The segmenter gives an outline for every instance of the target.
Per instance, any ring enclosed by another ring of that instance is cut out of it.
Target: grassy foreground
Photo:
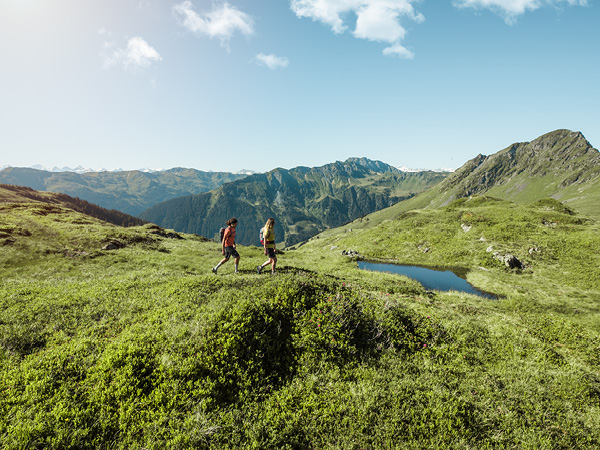
[[[256,247],[240,247],[242,273],[234,275],[231,261],[214,276],[209,270],[220,258],[219,245],[188,234],[182,240],[153,226],[117,228],[56,206],[1,204],[0,212],[0,447],[10,449],[305,448],[309,449],[450,448],[592,449],[600,447],[600,277],[598,273],[600,242],[597,225],[551,201],[526,208],[485,198],[434,211],[416,211],[372,229],[321,237],[281,256],[277,276],[257,275],[252,268],[266,259]],[[360,271],[340,250],[351,248],[370,258],[434,265],[453,265],[471,269],[467,278],[479,287],[505,296],[497,302],[461,293],[430,293],[408,278]],[[515,253],[528,267],[509,271],[486,250],[491,246],[494,251]],[[100,250],[111,240],[124,248]]]

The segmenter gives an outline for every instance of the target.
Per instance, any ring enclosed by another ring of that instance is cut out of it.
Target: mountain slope
[[[337,226],[375,211],[392,205],[443,180],[447,174],[431,172],[404,173],[384,163],[363,158],[351,158],[344,162],[337,162],[316,168],[300,167],[289,170],[279,168],[264,174],[255,174],[241,180],[225,184],[219,188],[208,193],[171,200],[155,206],[140,215],[144,219],[162,226],[183,232],[194,233],[213,238],[227,219],[233,216],[238,218],[237,240],[240,244],[257,245],[259,229],[269,217],[275,217],[277,241],[290,244],[302,241],[327,228]]]
[[[116,209],[132,215],[137,215],[153,205],[173,198],[206,192],[216,188],[224,183],[240,179],[247,175],[218,172],[204,172],[193,169],[177,168],[152,173],[139,171],[105,172],[76,173],[72,172],[52,172],[27,168],[15,168],[11,167],[0,171],[0,183],[25,186],[41,191],[59,192],[80,198],[110,209]]]
[[[523,204],[528,204],[549,197],[557,200],[585,215],[600,220],[600,152],[591,145],[581,133],[562,129],[545,134],[530,142],[516,143],[490,156],[479,155],[466,163],[440,183],[414,197],[355,221],[349,227],[356,229],[372,227],[383,221],[396,219],[406,212],[417,209],[436,208],[450,204],[454,199],[467,198],[472,195],[486,195]],[[344,232],[344,228],[326,231],[325,234],[334,234]]]
[[[576,208],[585,203],[578,192],[587,191],[591,185],[600,186],[600,153],[585,138],[581,133],[567,130],[556,130],[529,142],[514,144],[503,150],[490,156],[479,155],[467,163],[446,180],[440,188],[443,195],[433,202],[432,206],[447,204],[454,199],[482,193],[517,202],[526,203],[546,197],[552,197]],[[590,214],[597,211],[588,210],[583,212]]]
[[[0,203],[4,204],[39,203],[46,204],[69,209],[101,220],[115,225],[124,226],[132,226],[141,225],[145,223],[142,219],[114,210],[107,209],[78,198],[74,198],[64,194],[37,191],[28,187],[0,184]]]

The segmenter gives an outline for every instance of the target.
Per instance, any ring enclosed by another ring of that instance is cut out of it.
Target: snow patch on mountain
[[[429,171],[441,173],[451,173],[455,171],[455,169],[451,168],[428,169],[421,168],[417,169],[414,169],[403,166],[398,166],[397,169],[403,172],[411,172],[409,173],[418,172],[422,172]]]

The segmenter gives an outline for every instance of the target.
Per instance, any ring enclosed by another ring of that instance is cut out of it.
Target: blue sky
[[[185,167],[218,171],[267,171],[276,167],[317,166],[359,155],[410,168],[457,168],[480,153],[492,154],[515,142],[528,141],[560,127],[582,132],[595,148],[600,147],[600,6],[596,0],[231,0],[227,2],[199,0],[0,0],[0,166],[57,166],[128,169]]]

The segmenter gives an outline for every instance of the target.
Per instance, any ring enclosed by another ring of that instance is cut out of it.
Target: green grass
[[[257,275],[252,268],[266,259],[257,247],[241,247],[241,274],[234,275],[231,260],[214,275],[209,271],[221,258],[219,245],[188,234],[182,240],[163,237],[152,227],[117,228],[66,210],[2,205],[0,223],[0,448],[94,449],[283,448],[293,449],[438,448],[469,449],[492,448],[556,449],[597,448],[600,444],[600,335],[598,258],[599,252],[598,225],[549,200],[529,207],[477,197],[438,210],[417,210],[373,228],[317,237],[298,249],[280,254],[276,276]],[[496,301],[457,292],[428,292],[407,277],[361,271],[340,250],[353,248],[369,258],[427,265],[460,266],[470,270],[467,278],[476,286],[505,296]],[[496,251],[513,253],[528,265],[522,272],[505,268],[486,251],[490,245]],[[112,239],[127,245],[119,250],[101,250]],[[429,252],[418,246],[428,241]]]

